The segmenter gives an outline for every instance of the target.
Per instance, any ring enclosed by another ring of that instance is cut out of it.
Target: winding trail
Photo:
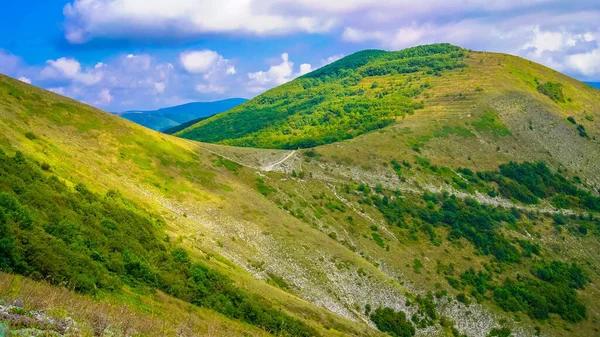
[[[298,151],[294,150],[293,150],[285,156],[282,159],[275,162],[263,165],[261,168],[263,171],[267,171],[268,172],[273,171],[276,166],[281,164],[286,161],[291,157]]]

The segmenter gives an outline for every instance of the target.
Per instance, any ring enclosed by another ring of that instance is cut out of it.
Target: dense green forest
[[[361,134],[384,127],[394,122],[396,117],[412,113],[425,106],[421,99],[417,99],[428,86],[412,84],[413,80],[424,74],[440,75],[444,71],[466,66],[461,60],[466,55],[461,48],[446,43],[411,48],[396,52],[369,50],[356,53],[307,74],[289,83],[273,89],[238,107],[203,121],[178,133],[182,137],[202,141],[241,146],[290,149],[313,147],[355,137]],[[404,82],[395,84],[392,88],[380,87],[377,81],[368,78],[392,74],[415,74]]]
[[[134,288],[159,289],[171,295],[197,305],[211,308],[231,318],[238,319],[260,327],[277,335],[288,336],[317,336],[317,332],[303,323],[270,306],[260,299],[247,294],[225,276],[201,263],[190,258],[185,250],[172,244],[162,229],[164,222],[160,217],[149,213],[112,190],[103,195],[93,193],[80,183],[73,190],[52,174],[50,165],[43,163],[39,165],[27,160],[19,151],[12,158],[0,150],[0,270],[24,275],[49,282],[85,293],[95,293],[99,291],[117,291],[124,285]]]

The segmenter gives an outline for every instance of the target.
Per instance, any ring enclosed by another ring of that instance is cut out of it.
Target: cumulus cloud
[[[176,1],[170,2],[158,0],[76,0],[65,5],[63,12],[65,19],[65,38],[72,43],[83,43],[94,38],[135,38],[153,36],[164,39],[165,31],[179,37],[189,37],[207,33],[240,33],[260,35],[276,35],[294,32],[325,32],[333,26],[332,19],[287,13],[279,8],[280,3],[294,3],[290,1],[222,0]]]
[[[42,70],[41,75],[44,78],[64,78],[72,80],[88,86],[93,85],[102,80],[103,74],[101,71],[93,70],[82,70],[81,64],[76,59],[62,57],[56,60],[47,60],[47,66]]]
[[[344,57],[346,55],[342,54],[336,54],[338,55],[333,55],[325,59],[321,60],[321,66],[323,66],[334,62]]]
[[[226,62],[223,57],[216,52],[211,50],[202,50],[200,51],[192,51],[181,53],[180,57],[180,61],[182,65],[188,72],[193,73],[205,73],[211,71],[214,67]]]
[[[33,83],[30,81],[32,80],[26,77],[22,76],[17,79],[21,81],[22,81],[22,82],[30,84]]]
[[[250,81],[248,85],[248,91],[254,93],[258,93],[272,87],[283,84],[290,81],[299,76],[301,76],[313,70],[311,64],[306,63],[301,64],[298,71],[294,73],[294,62],[290,61],[288,52],[281,54],[281,63],[270,66],[269,70],[248,73],[248,77]]]
[[[73,0],[64,7],[63,12],[65,19],[65,38],[72,43],[84,43],[95,38],[119,38],[123,39],[150,38],[165,39],[197,37],[207,33],[246,34],[265,36],[298,33],[326,33],[358,23],[359,27],[349,28],[344,31],[345,38],[352,40],[361,40],[365,33],[372,33],[373,27],[379,27],[381,34],[388,34],[391,28],[397,28],[398,22],[436,21],[444,16],[446,21],[459,17],[485,17],[492,13],[505,14],[512,11],[524,11],[542,8],[550,10],[557,0],[510,0],[491,2],[483,0],[451,0],[447,1],[425,0],[417,2],[406,0],[357,0],[335,1],[309,0],[207,0],[166,2],[161,0]]]
[[[114,98],[111,94],[109,89],[103,88],[98,94],[98,100],[96,103],[96,104],[101,105],[106,105],[111,103],[112,102]]]
[[[571,68],[575,70],[584,76],[596,79],[600,79],[600,47],[593,50],[585,53],[580,53],[567,56],[566,61],[566,65]]]

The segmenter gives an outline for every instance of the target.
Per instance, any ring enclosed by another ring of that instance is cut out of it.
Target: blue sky
[[[173,0],[32,0],[28,1],[4,1],[0,6],[0,21],[4,34],[0,34],[0,72],[110,111],[150,109],[195,101],[205,101],[233,97],[252,97],[266,90],[356,51],[368,48],[396,50],[420,44],[448,42],[471,49],[504,52],[525,57],[586,81],[600,81],[600,1],[505,0],[492,2],[480,0],[413,1],[399,0]]]

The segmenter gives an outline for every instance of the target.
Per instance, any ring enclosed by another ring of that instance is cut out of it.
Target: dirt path
[[[269,172],[274,170],[276,166],[277,166],[283,163],[293,156],[298,151],[294,150],[293,150],[281,159],[275,162],[266,164],[261,167],[262,170],[265,171]]]

